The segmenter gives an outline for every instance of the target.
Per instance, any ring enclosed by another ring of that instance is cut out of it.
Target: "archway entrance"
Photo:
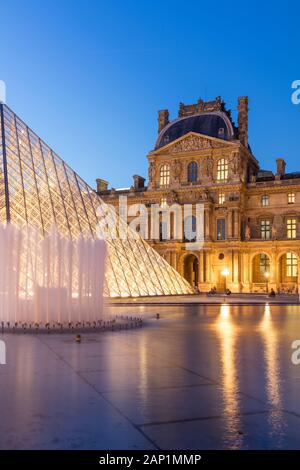
[[[298,258],[296,254],[292,252],[287,252],[280,257],[279,262],[279,284],[280,282],[279,288],[280,292],[291,293],[297,293],[298,273]]]
[[[268,285],[270,273],[270,259],[268,255],[264,253],[262,253],[255,256],[252,261],[252,273],[253,291],[256,292],[262,291],[263,292],[268,290]]]
[[[199,264],[198,259],[195,255],[191,254],[184,259],[184,276],[187,281],[194,287],[198,286],[198,280]]]

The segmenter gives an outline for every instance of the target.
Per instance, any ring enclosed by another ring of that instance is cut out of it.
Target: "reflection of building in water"
[[[240,413],[240,404],[237,357],[236,354],[236,343],[238,336],[237,327],[233,322],[229,304],[222,304],[220,310],[220,314],[216,323],[220,346],[221,382],[224,405],[224,416],[226,429],[226,433],[225,437],[227,446],[231,448],[240,448],[243,439],[240,433],[241,426]]]
[[[268,402],[272,407],[272,411],[268,414],[268,419],[270,423],[272,433],[277,435],[279,437],[284,435],[284,429],[286,425],[282,411],[282,389],[280,367],[279,335],[279,331],[277,330],[270,310],[270,306],[266,305],[261,323],[260,324],[260,330],[264,345],[264,354],[266,374],[266,393]],[[273,411],[275,407],[277,411]]]
[[[221,273],[226,266],[229,270],[226,285],[234,292],[260,292],[269,288],[294,293],[300,284],[300,271],[299,267],[300,253],[299,243],[300,233],[300,172],[287,173],[284,159],[277,158],[275,173],[261,169],[248,142],[248,97],[238,97],[238,126],[235,125],[223,101],[218,97],[213,101],[205,102],[200,99],[195,104],[189,105],[180,104],[178,118],[170,122],[168,110],[158,111],[158,137],[153,150],[148,154],[149,174],[147,187],[143,177],[135,175],[131,188],[117,190],[108,188],[107,182],[97,179],[97,191],[106,201],[118,207],[118,196],[128,195],[128,204],[142,203],[149,207],[154,203],[164,206],[176,203],[180,205],[202,203],[204,207],[204,249],[200,251],[196,248],[187,250],[185,240],[173,238],[166,240],[162,229],[160,240],[150,240],[153,247],[194,286],[198,286],[200,290],[207,291],[215,285],[219,290],[224,290],[225,280]],[[184,223],[194,225],[194,218],[190,219]]]

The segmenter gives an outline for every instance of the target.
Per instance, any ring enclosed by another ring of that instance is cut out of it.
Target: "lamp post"
[[[229,271],[227,267],[226,267],[221,271],[221,275],[224,277],[225,281],[225,292],[226,294],[227,284],[227,276],[229,275]]]
[[[268,283],[270,274],[269,272],[265,272],[266,286],[266,293],[268,293]]]

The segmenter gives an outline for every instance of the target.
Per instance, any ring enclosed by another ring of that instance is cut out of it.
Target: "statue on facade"
[[[149,169],[149,183],[154,183],[155,179],[156,173],[155,163],[154,162],[150,162]]]
[[[276,239],[277,237],[277,230],[275,226],[273,224],[271,230],[272,239]]]
[[[233,174],[237,174],[239,170],[240,159],[239,154],[236,153],[232,158],[231,162],[232,170]]]
[[[182,171],[182,164],[179,160],[175,160],[174,163],[173,170],[174,180],[179,182]]]
[[[206,189],[205,189],[202,195],[202,198],[204,201],[208,201],[210,198],[209,191]]]
[[[251,230],[249,225],[247,224],[245,228],[245,240],[250,240],[251,236]]]
[[[213,171],[213,158],[211,157],[207,157],[205,161],[205,172],[207,177],[212,177]]]

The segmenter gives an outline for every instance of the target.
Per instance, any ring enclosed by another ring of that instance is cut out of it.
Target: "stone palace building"
[[[102,179],[97,179],[97,191],[104,201],[117,207],[120,194],[128,196],[128,204],[142,203],[149,207],[156,202],[162,207],[166,204],[195,204],[202,201],[204,208],[204,244],[202,249],[186,249],[186,240],[168,239],[149,240],[151,245],[183,276],[196,288],[205,292],[215,286],[220,292],[227,288],[234,292],[263,292],[272,288],[277,292],[297,293],[300,282],[300,246],[299,242],[300,232],[299,220],[300,210],[300,173],[286,173],[286,162],[281,158],[276,159],[277,167],[276,175],[271,171],[262,170],[248,143],[248,97],[238,97],[238,122],[236,127],[220,96],[213,101],[205,102],[200,99],[193,105],[180,104],[177,119],[169,121],[169,110],[161,110],[158,114],[158,136],[154,149],[148,154],[149,170],[147,187],[143,177],[134,174],[132,187],[125,189],[108,189],[108,183]]]

